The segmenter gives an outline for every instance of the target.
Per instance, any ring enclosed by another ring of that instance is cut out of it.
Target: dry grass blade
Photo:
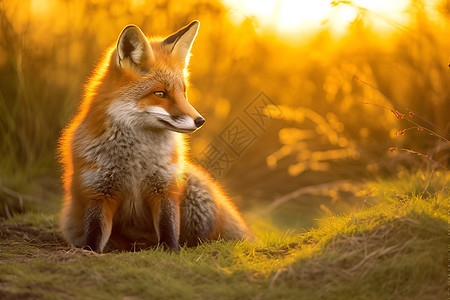
[[[342,180],[333,182],[300,188],[283,196],[276,199],[270,204],[267,207],[261,214],[267,214],[274,209],[283,204],[302,195],[307,194],[326,189],[335,188],[348,184],[352,182],[351,180]]]
[[[355,75],[353,75],[355,79],[364,84],[368,86],[376,91],[386,100],[393,105],[401,108],[405,110],[409,113],[412,113],[413,115],[418,117],[430,125],[450,136],[450,133],[449,133],[443,129],[429,121],[425,118],[419,115],[407,108],[395,102],[388,97],[383,94],[379,89],[364,81],[359,78]],[[448,143],[448,140],[444,138],[442,139],[445,139]]]

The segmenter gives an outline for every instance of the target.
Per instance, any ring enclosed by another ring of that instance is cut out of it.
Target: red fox
[[[219,239],[253,239],[251,232],[232,203],[205,171],[187,161],[185,156],[187,149],[182,133],[192,133],[203,125],[205,120],[187,101],[187,66],[192,44],[198,32],[199,22],[195,21],[164,39],[147,39],[138,26],[130,25],[123,29],[117,42],[97,68],[88,85],[78,113],[63,133],[60,140],[61,159],[64,169],[63,181],[66,195],[60,218],[60,227],[64,238],[72,245],[99,252],[115,249],[128,250],[137,245],[145,247],[161,244],[178,252],[179,245],[195,246],[199,241]]]

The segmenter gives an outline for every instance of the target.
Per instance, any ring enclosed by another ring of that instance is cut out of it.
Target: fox
[[[209,240],[254,240],[254,236],[233,203],[220,186],[206,171],[189,160],[186,135],[194,132],[204,125],[205,120],[188,101],[188,66],[192,45],[197,35],[200,23],[196,20],[165,38],[147,38],[137,25],[128,25],[121,32],[116,44],[108,50],[86,85],[78,112],[62,133],[59,142],[60,159],[63,169],[63,183],[65,194],[59,220],[59,226],[63,237],[70,245],[99,253],[115,250],[131,251],[137,245],[143,249],[160,246],[177,251],[184,245],[190,247]]]

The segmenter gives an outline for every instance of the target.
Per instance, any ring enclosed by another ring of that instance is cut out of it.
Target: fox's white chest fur
[[[175,133],[168,131],[160,131],[144,130],[116,115],[112,115],[110,127],[102,136],[95,138],[89,137],[81,126],[77,132],[79,143],[75,147],[74,152],[78,152],[80,156],[88,162],[93,164],[95,168],[81,171],[81,179],[84,185],[104,195],[110,195],[114,194],[119,196],[120,202],[116,217],[123,223],[128,223],[140,227],[147,227],[151,221],[149,217],[148,198],[150,194],[157,194],[167,189],[178,169],[178,165],[173,158],[176,145],[175,140]]]

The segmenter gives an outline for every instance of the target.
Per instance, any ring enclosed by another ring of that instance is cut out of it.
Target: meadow
[[[258,239],[256,243],[219,241],[192,248],[182,248],[178,254],[159,248],[136,252],[116,252],[101,254],[69,247],[60,238],[54,214],[28,212],[1,223],[0,279],[2,283],[0,293],[3,299],[108,299],[115,298],[138,299],[422,299],[447,299],[447,218],[449,193],[447,186],[449,175],[438,172],[429,183],[421,177],[425,174],[407,175],[400,178],[369,183],[365,188],[376,188],[378,192],[366,200],[366,204],[349,214],[334,215],[323,219],[317,227],[303,232],[296,231],[282,232],[264,223],[253,224],[253,229]]]
[[[226,1],[115,1],[7,0],[0,4],[0,298],[77,298],[89,296],[104,300],[111,295],[134,298],[187,298],[298,299],[347,299],[351,295],[358,299],[444,299],[446,292],[446,240],[450,146],[450,78],[449,59],[450,13],[447,1],[409,1],[399,18],[390,19],[365,7],[363,1],[329,1],[330,15],[308,31],[286,31],[264,23],[264,18],[249,12],[243,17],[237,15],[237,8]],[[60,238],[56,223],[63,196],[57,149],[60,133],[77,111],[85,84],[107,49],[116,43],[118,35],[127,24],[137,24],[148,35],[167,35],[196,19],[202,23],[193,47],[189,68],[190,74],[189,101],[207,120],[202,129],[190,136],[191,159],[208,170],[224,188],[242,212],[260,242],[255,244],[220,241],[182,250],[179,254],[153,249],[132,253],[94,254],[67,246]],[[354,13],[339,33],[334,30],[333,20],[345,8]],[[230,128],[246,128],[245,142],[237,145],[226,138]]]

